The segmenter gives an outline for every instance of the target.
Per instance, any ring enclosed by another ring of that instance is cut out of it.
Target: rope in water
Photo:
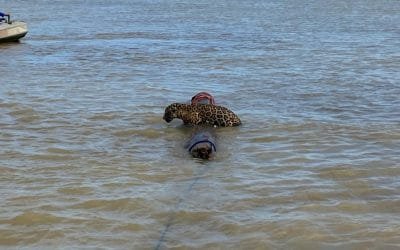
[[[193,180],[190,184],[187,189],[184,193],[179,199],[173,210],[175,212],[179,210],[184,201],[185,197],[187,197],[193,188],[193,187],[198,181],[205,173],[207,169],[205,168],[204,168],[201,173],[198,174]],[[175,219],[175,213],[172,213],[169,218],[163,230],[155,248],[155,250],[159,250],[165,240],[167,233],[173,224],[173,223]]]

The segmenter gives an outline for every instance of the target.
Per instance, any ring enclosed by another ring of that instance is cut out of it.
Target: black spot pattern
[[[168,106],[165,110],[164,116],[164,120],[168,122],[172,121],[175,117],[183,120],[185,124],[204,124],[224,127],[231,126],[237,126],[241,124],[240,118],[234,113],[230,110],[224,107],[215,105],[207,104],[185,104],[175,103]]]

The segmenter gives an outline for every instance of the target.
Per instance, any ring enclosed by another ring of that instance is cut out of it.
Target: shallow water
[[[29,24],[29,33],[21,42],[0,45],[0,203],[0,248],[11,249],[232,249],[400,249],[400,30],[400,1],[283,1],[267,3],[263,1],[64,1],[15,1],[3,2],[1,9]],[[240,116],[244,124],[240,127],[217,129],[218,153],[213,161],[193,160],[183,148],[192,131],[177,121],[167,124],[162,119],[164,107],[173,102],[186,102],[199,91],[208,91],[214,95],[218,104],[227,106]]]

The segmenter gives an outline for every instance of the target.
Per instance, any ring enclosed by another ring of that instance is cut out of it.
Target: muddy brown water
[[[1,9],[28,23],[29,33],[20,43],[0,44],[0,249],[10,249],[400,249],[400,241],[400,6],[400,1],[163,1],[159,0],[143,1],[25,1],[18,0],[2,3]],[[214,161],[193,160],[183,148],[192,131],[177,121],[167,124],[162,119],[164,107],[173,102],[186,102],[199,91],[208,91],[214,95],[218,104],[227,106],[241,117],[243,126],[217,129],[218,152]]]

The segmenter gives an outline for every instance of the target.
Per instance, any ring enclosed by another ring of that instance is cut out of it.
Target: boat
[[[0,21],[0,42],[10,42],[17,41],[28,33],[27,25],[25,22],[21,21],[12,21],[10,20],[10,16],[6,16],[9,18],[1,20]]]

